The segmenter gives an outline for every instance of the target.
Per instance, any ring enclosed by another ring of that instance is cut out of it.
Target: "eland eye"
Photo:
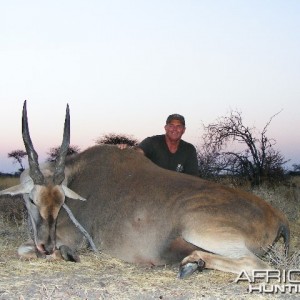
[[[35,203],[32,198],[29,197],[29,200],[31,204],[35,205]]]

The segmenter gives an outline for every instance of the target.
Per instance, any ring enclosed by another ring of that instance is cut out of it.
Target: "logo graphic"
[[[176,168],[176,171],[179,172],[183,172],[183,165],[179,164],[178,164]]]
[[[290,270],[253,270],[250,275],[244,270],[239,274],[235,280],[235,283],[244,282],[249,282],[248,293],[273,294],[282,293],[280,294],[291,293],[300,293],[300,269],[294,269]]]

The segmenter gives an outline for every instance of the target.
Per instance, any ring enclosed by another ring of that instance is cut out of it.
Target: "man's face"
[[[178,120],[172,120],[171,122],[165,125],[166,137],[173,141],[177,141],[180,140],[185,131],[185,126]]]

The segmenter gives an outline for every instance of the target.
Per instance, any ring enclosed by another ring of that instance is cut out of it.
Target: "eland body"
[[[189,175],[178,173],[160,168],[138,152],[131,149],[121,150],[114,146],[95,146],[75,155],[66,157],[66,152],[69,145],[70,132],[69,110],[67,106],[64,136],[57,163],[49,163],[40,167],[29,134],[26,107],[26,101],[23,108],[23,137],[29,160],[29,170],[24,171],[21,177],[21,184],[1,192],[1,194],[23,194],[33,232],[33,241],[19,247],[19,254],[24,257],[41,256],[57,254],[68,260],[79,261],[75,251],[86,246],[87,240],[70,219],[65,210],[60,208],[67,203],[76,219],[91,236],[97,248],[111,255],[131,263],[157,265],[180,262],[180,277],[185,277],[199,268],[215,269],[227,272],[239,273],[243,270],[266,269],[270,267],[257,256],[263,255],[282,235],[288,250],[289,238],[289,226],[286,217],[279,211],[263,200],[249,193],[220,185]],[[85,200],[87,201],[76,201],[72,199]]]

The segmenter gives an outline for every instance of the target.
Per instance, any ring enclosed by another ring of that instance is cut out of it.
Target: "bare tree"
[[[283,166],[286,162],[280,152],[274,149],[275,140],[267,137],[267,130],[272,120],[279,112],[271,117],[260,133],[256,133],[256,129],[253,127],[244,126],[241,112],[235,111],[231,111],[228,116],[218,118],[216,122],[204,127],[205,132],[203,136],[204,143],[204,147],[208,153],[215,154],[214,160],[218,165],[218,171],[223,173],[245,177],[251,182],[252,186],[261,184],[266,181],[276,180],[284,174]],[[227,151],[230,142],[237,143],[246,147],[246,149],[239,151]]]
[[[202,148],[197,148],[197,153],[199,169],[199,176],[202,178],[212,179],[217,180],[219,177],[220,172],[226,168],[226,164],[228,163],[223,161],[219,151],[216,147],[211,147],[213,146],[208,144],[204,144],[200,147]]]
[[[24,166],[22,162],[23,158],[28,154],[23,150],[14,150],[8,153],[8,158],[12,158],[14,159],[13,163],[18,163],[20,165],[19,172],[23,172],[24,170]]]
[[[47,161],[52,162],[56,161],[56,159],[59,153],[60,149],[60,147],[53,147],[52,149],[51,147],[48,153],[47,152],[48,156]],[[80,152],[80,148],[78,146],[74,145],[71,145],[68,147],[67,156],[79,153]]]
[[[115,144],[113,145],[122,144],[126,144],[129,146],[136,146],[138,143],[138,141],[133,137],[129,135],[124,134],[120,134],[108,133],[110,134],[106,134],[101,137],[97,139],[95,143],[100,145],[103,144]]]

